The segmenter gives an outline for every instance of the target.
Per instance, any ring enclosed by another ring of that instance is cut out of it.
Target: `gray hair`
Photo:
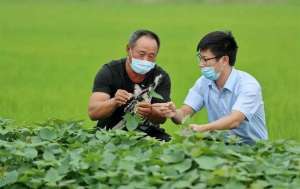
[[[133,47],[138,39],[144,36],[146,36],[150,38],[155,40],[157,44],[159,50],[160,46],[160,40],[158,36],[158,35],[153,32],[148,30],[145,30],[141,29],[143,30],[138,30],[132,33],[132,34],[129,39],[128,44],[131,47]]]

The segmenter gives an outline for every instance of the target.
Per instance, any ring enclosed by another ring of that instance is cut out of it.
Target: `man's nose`
[[[151,57],[149,57],[146,55],[142,57],[142,60],[151,61],[152,61],[153,58]]]
[[[203,61],[200,61],[198,65],[201,69],[202,68],[206,66],[205,65]]]

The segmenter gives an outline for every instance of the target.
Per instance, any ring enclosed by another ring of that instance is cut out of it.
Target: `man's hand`
[[[163,117],[167,118],[171,118],[175,116],[176,114],[176,107],[174,103],[172,102],[169,102],[165,103],[158,103],[152,104],[152,106],[155,110],[156,111]]]
[[[207,127],[206,127],[202,125],[194,124],[190,124],[189,127],[193,130],[199,132],[204,132],[208,131]]]
[[[119,107],[126,104],[128,100],[130,100],[132,97],[133,96],[132,93],[128,93],[126,90],[118,89],[113,99],[115,102],[117,106],[118,107]]]
[[[141,117],[148,118],[149,118],[152,112],[152,105],[150,103],[146,102],[140,102],[138,103],[137,104],[137,114],[141,116]]]
[[[215,121],[209,123],[197,125],[198,124],[190,124],[189,126],[195,131],[202,132],[218,130],[226,130],[233,129],[239,127],[242,121],[245,120],[245,117],[243,113],[238,111],[234,111],[229,115],[225,116]]]

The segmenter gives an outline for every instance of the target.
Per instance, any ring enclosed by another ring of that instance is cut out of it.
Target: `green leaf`
[[[106,143],[110,140],[110,137],[103,132],[99,131],[97,131],[96,134],[96,138],[100,141]]]
[[[43,154],[43,159],[47,161],[51,161],[55,160],[55,156],[54,155],[51,151],[47,150],[45,150]]]
[[[45,127],[46,128],[41,128],[39,131],[39,135],[41,139],[48,140],[50,141],[56,139],[57,137],[57,136],[56,132],[52,129]]]
[[[295,146],[291,147],[288,147],[287,150],[293,153],[300,154],[300,146]]]
[[[228,149],[224,151],[224,153],[229,154],[233,156],[237,157],[241,160],[239,161],[246,162],[251,162],[255,160],[253,158],[242,154],[232,150],[230,149]]]
[[[186,159],[180,163],[176,164],[173,165],[175,170],[176,170],[181,173],[182,173],[190,169],[192,165],[192,160],[190,159]]]
[[[167,148],[164,152],[161,158],[161,160],[167,163],[175,163],[180,162],[184,160],[185,155],[183,151],[178,149],[171,149],[173,148],[169,149]]]
[[[246,189],[246,185],[245,185],[238,181],[234,180],[230,180],[229,182],[224,183],[224,189]]]
[[[220,168],[216,168],[213,172],[212,174],[216,176],[225,177],[230,177],[231,175],[232,170],[231,169],[229,166],[221,166]]]
[[[164,99],[162,96],[153,90],[152,89],[149,93],[149,96],[153,98],[156,98],[162,100]]]
[[[110,152],[105,151],[103,155],[103,157],[102,164],[108,167],[111,166],[116,157],[115,155]]]
[[[128,171],[126,172],[132,173],[134,170],[135,166],[135,162],[124,160],[122,160],[118,162],[118,169]]]
[[[198,164],[201,169],[208,170],[213,170],[218,166],[224,164],[226,161],[224,159],[217,157],[205,156],[201,156],[196,158],[195,159],[195,160]]]
[[[250,189],[263,189],[269,186],[270,184],[267,182],[263,180],[256,180],[255,182],[250,185]]]
[[[5,177],[6,177],[6,182],[7,184],[11,184],[16,182],[18,178],[18,173],[15,169],[14,171],[8,172]]]
[[[166,179],[176,179],[181,175],[176,171],[175,171],[172,165],[164,165],[166,166],[162,167],[161,172],[162,172],[164,176],[163,178]]]
[[[60,159],[59,164],[59,166],[58,171],[60,175],[67,174],[69,172],[70,164],[70,157],[68,156],[66,156],[62,159]]]
[[[62,177],[62,176],[59,175],[59,173],[56,169],[52,168],[50,168],[47,172],[45,177],[44,180],[49,183],[54,184],[58,181],[60,181]]]
[[[25,156],[26,157],[30,159],[32,159],[36,157],[37,157],[38,153],[36,149],[31,147],[27,147],[29,148],[25,148],[24,152]]]
[[[202,174],[201,174],[196,170],[199,170],[194,168],[196,167],[190,167],[192,168],[191,171],[187,172],[184,173],[182,179],[185,180],[189,181],[190,182],[194,182],[199,179],[200,175],[202,178]]]
[[[185,188],[190,188],[192,184],[191,182],[184,180],[180,180],[178,181],[177,181],[174,183],[173,184],[171,187],[172,188],[176,188],[180,189]]]
[[[1,178],[0,176],[0,187],[1,187],[12,184],[16,182],[17,182],[18,178],[18,172],[15,170],[12,171],[4,173],[6,174]]]
[[[125,122],[126,120],[125,124],[126,128],[130,131],[131,131],[135,130],[138,126],[141,120],[137,115],[134,115],[130,113],[126,113],[124,116]]]

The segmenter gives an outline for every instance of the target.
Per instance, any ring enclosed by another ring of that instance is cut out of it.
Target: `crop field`
[[[24,128],[16,127],[14,123],[5,119],[0,119],[0,187],[12,189],[42,188],[91,189],[109,189],[113,188],[120,189],[153,189],[157,188],[166,189],[183,189],[205,189],[209,188],[220,189],[246,189],[283,188],[298,189],[300,185],[300,152],[299,143],[283,140],[259,142],[252,146],[237,144],[237,138],[229,138],[224,144],[222,132],[210,133],[196,133],[190,130],[176,134],[171,142],[160,142],[150,137],[145,137],[142,133],[128,132],[119,129],[108,131],[96,131],[83,129],[80,122],[71,121],[51,120]]]
[[[300,25],[298,21],[300,17],[300,9],[298,1],[277,1],[273,3],[261,3],[257,1],[253,3],[224,3],[188,1],[144,1],[140,3],[136,1],[70,1],[48,1],[18,0],[12,1],[0,0],[0,117],[14,119],[19,123],[29,123],[42,121],[51,118],[84,120],[88,128],[96,124],[90,121],[87,115],[87,105],[91,90],[94,77],[101,65],[113,59],[117,59],[126,56],[125,47],[130,34],[137,29],[144,28],[152,30],[159,34],[162,44],[157,62],[161,66],[170,74],[172,82],[172,100],[180,107],[189,89],[200,75],[195,56],[196,45],[202,36],[213,30],[231,30],[237,39],[239,47],[236,68],[248,72],[258,79],[262,87],[266,113],[267,124],[271,140],[280,139],[300,139],[299,119],[300,111],[300,78],[299,73]],[[203,123],[207,121],[205,110],[193,117],[195,123]],[[178,128],[169,121],[163,125],[170,133],[174,133]]]

